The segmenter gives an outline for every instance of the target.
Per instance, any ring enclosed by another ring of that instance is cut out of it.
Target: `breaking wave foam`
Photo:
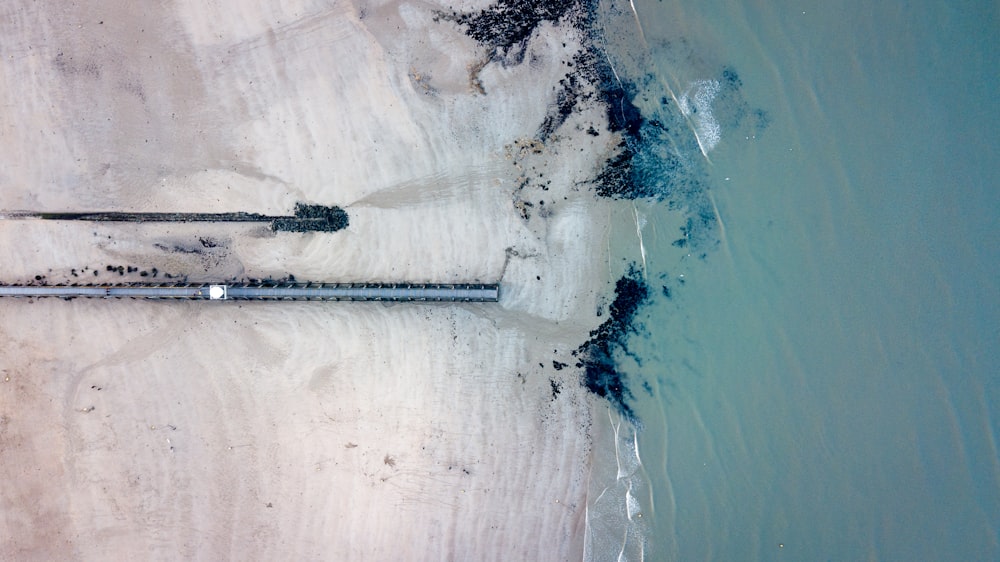
[[[712,112],[712,105],[721,88],[719,81],[715,80],[700,80],[692,83],[688,88],[678,99],[680,109],[684,116],[691,120],[694,125],[694,130],[701,151],[706,156],[718,143],[721,138],[721,127]]]
[[[595,449],[590,486],[590,498],[587,504],[584,561],[591,562],[607,560],[630,561],[644,561],[646,528],[642,520],[642,506],[638,498],[646,485],[640,470],[642,464],[639,456],[636,427],[630,421],[608,408],[608,425],[600,432],[604,438],[599,441],[613,440],[613,448],[602,442],[595,442]]]

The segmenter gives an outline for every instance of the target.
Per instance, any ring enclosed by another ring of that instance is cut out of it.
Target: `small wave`
[[[702,152],[705,156],[717,145],[721,138],[721,127],[712,112],[712,104],[720,91],[721,86],[718,80],[700,80],[692,83],[684,93],[679,97],[678,102],[681,112],[694,123],[696,136]]]
[[[609,408],[608,418],[597,431],[591,477],[590,488],[591,499],[587,502],[584,560],[590,562],[613,560],[624,562],[641,562],[644,558],[647,528],[642,519],[643,508],[640,499],[647,485],[644,479],[638,454],[637,431],[631,420]]]

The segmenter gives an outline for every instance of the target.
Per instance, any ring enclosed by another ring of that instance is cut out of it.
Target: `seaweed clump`
[[[334,232],[346,228],[349,224],[348,214],[340,207],[328,207],[320,205],[310,205],[297,202],[294,217],[280,217],[271,222],[271,227],[273,231],[296,232]]]
[[[576,364],[576,368],[582,368],[582,382],[589,391],[607,400],[621,413],[630,418],[634,418],[634,414],[627,401],[635,397],[627,386],[627,375],[620,370],[616,356],[622,354],[634,357],[628,349],[628,338],[638,330],[635,321],[637,313],[648,300],[650,296],[649,288],[643,280],[637,268],[633,265],[627,274],[617,280],[615,288],[615,297],[609,308],[609,318],[594,330],[590,332],[590,338],[572,353],[580,359]]]

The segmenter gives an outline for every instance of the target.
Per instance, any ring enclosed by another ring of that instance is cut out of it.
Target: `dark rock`
[[[583,369],[583,384],[591,392],[606,399],[624,415],[634,419],[634,414],[627,401],[634,397],[628,387],[626,374],[619,369],[616,354],[631,355],[627,344],[629,336],[636,332],[636,316],[642,306],[648,302],[649,290],[638,269],[633,265],[627,274],[616,282],[615,297],[609,308],[609,317],[597,328],[590,333],[590,339],[572,353],[580,359],[576,366]]]
[[[334,232],[349,227],[349,218],[346,212],[339,207],[329,207],[318,205],[309,205],[297,202],[294,217],[280,217],[271,222],[272,230],[280,232]]]
[[[466,34],[491,50],[495,58],[508,57],[513,52],[515,56],[511,62],[518,64],[523,60],[525,44],[536,29],[543,21],[558,22],[567,16],[578,17],[582,16],[581,5],[577,0],[500,0],[482,11],[471,13],[437,13],[438,18],[455,22],[464,27]]]

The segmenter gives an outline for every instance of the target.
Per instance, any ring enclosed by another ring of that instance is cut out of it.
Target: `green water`
[[[635,5],[658,80],[678,93],[693,81],[715,78],[722,65],[738,71],[747,105],[767,111],[767,127],[753,135],[719,117],[723,137],[705,161],[706,179],[721,220],[718,245],[702,259],[674,247],[676,216],[663,206],[639,205],[649,281],[658,296],[644,319],[648,333],[632,342],[645,361],[631,367],[639,416],[642,471],[649,486],[640,497],[647,533],[647,560],[1000,560],[1000,466],[996,437],[1000,429],[1000,240],[1000,183],[994,158],[1000,151],[1000,111],[997,107],[1000,11],[996,3],[638,1]],[[660,284],[672,288],[669,300],[660,291]],[[649,392],[636,385],[645,378]]]

